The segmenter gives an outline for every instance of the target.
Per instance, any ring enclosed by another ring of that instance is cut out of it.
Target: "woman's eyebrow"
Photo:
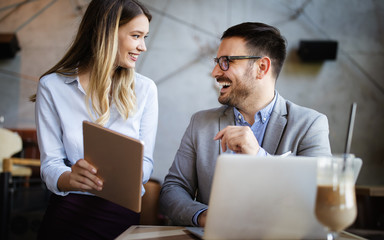
[[[134,31],[130,31],[130,33],[137,33],[145,35],[149,34],[149,32],[144,32],[140,30],[132,30]]]

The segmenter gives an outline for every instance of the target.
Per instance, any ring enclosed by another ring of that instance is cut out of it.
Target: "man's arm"
[[[195,201],[195,197],[197,189],[197,185],[196,154],[192,139],[193,125],[192,120],[184,135],[179,148],[177,152],[173,163],[164,181],[160,195],[160,209],[165,215],[169,217],[173,224],[178,225],[193,225],[192,219],[196,212],[207,207],[205,204]]]
[[[329,131],[328,120],[326,116],[322,114],[315,118],[313,122],[308,129],[298,147],[297,155],[308,156],[331,156],[331,151],[329,139]]]

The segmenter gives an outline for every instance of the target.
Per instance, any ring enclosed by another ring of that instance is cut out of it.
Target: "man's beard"
[[[236,87],[233,87],[233,85],[231,85],[231,89],[229,93],[225,93],[226,97],[222,94],[221,93],[218,99],[218,100],[221,104],[226,105],[233,107],[239,107],[239,106],[251,93],[251,91],[249,87],[246,83],[247,83],[252,80],[250,74],[250,69],[247,69],[246,73],[243,76],[241,82],[237,81],[236,83]],[[232,83],[231,79],[225,77],[216,78],[218,82],[223,81],[230,82]]]

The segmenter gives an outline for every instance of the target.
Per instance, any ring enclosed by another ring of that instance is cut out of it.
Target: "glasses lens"
[[[219,64],[222,70],[224,71],[228,70],[229,66],[229,62],[227,58],[224,56],[223,56],[219,58]]]

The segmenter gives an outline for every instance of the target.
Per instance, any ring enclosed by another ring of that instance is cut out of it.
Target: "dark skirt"
[[[37,239],[39,240],[48,239],[72,239],[70,240],[79,239],[114,239],[132,225],[138,225],[140,220],[140,214],[104,199],[99,197],[79,194],[70,194],[66,196],[60,196],[52,194],[40,228]]]

